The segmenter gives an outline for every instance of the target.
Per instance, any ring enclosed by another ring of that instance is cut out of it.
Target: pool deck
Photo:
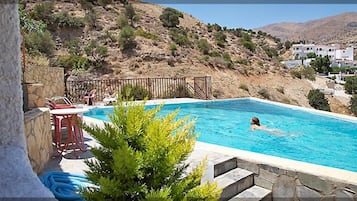
[[[257,153],[215,145],[201,142],[196,142],[194,149],[187,161],[196,163],[203,160],[206,156],[211,157],[220,157],[235,156],[241,159],[255,162],[258,164],[265,164],[293,171],[314,175],[320,177],[333,179],[332,180],[350,184],[357,185],[357,172],[348,171],[340,169],[327,167],[303,162],[271,156]],[[84,152],[78,152],[79,158],[74,157],[73,153],[66,154],[61,157],[52,158],[43,169],[40,175],[50,171],[60,171],[73,173],[84,174],[84,171],[88,169],[84,161],[86,159],[94,158],[90,151],[90,147],[94,147],[99,145],[88,133],[84,132],[85,142],[88,147],[88,151]],[[203,100],[192,99],[188,99],[169,99],[148,101],[147,104],[168,103],[173,103],[194,102],[201,101]],[[89,117],[83,117],[85,123],[89,124],[103,125],[103,122]],[[344,118],[350,119],[356,121],[357,118],[344,116]]]

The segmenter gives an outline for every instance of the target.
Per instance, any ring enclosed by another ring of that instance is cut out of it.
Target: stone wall
[[[357,185],[342,181],[342,180],[325,177],[302,172],[297,170],[289,170],[270,165],[261,164],[238,158],[238,167],[248,170],[255,173],[254,181],[255,185],[271,190],[274,201],[286,200],[313,201],[311,200],[324,201],[330,200],[333,201],[337,200],[346,201],[357,201]],[[330,175],[334,177],[338,175]]]
[[[52,155],[53,150],[52,147],[52,138],[50,117],[49,108],[37,108],[29,111],[25,113],[24,125],[25,129],[25,134],[27,142],[27,147],[29,159],[32,166],[34,172],[39,173],[47,162],[48,162]]]
[[[28,66],[25,70],[24,77],[24,83],[38,83],[43,84],[44,88],[43,91],[43,95],[45,98],[49,98],[55,96],[63,96],[64,94],[64,70],[63,68],[51,67],[32,67]]]

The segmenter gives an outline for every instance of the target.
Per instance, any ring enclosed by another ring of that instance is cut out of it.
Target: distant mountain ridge
[[[278,23],[267,25],[256,29],[270,34],[271,35],[279,38],[283,41],[289,40],[290,41],[304,41],[317,43],[322,44],[330,44],[335,43],[348,45],[349,44],[357,43],[357,12],[347,12],[337,15],[323,18],[300,23],[292,23],[288,22]]]

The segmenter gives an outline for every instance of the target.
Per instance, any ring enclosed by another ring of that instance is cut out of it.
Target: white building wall
[[[336,60],[344,60],[353,61],[354,52],[354,48],[352,47],[348,47],[348,48],[340,50],[336,50]]]
[[[329,61],[342,60],[346,60],[353,61],[353,55],[354,51],[353,47],[349,47],[345,49],[341,50],[340,45],[336,44],[328,45],[324,45],[304,44],[296,44],[292,45],[292,53],[293,59],[295,59],[306,58],[308,53],[312,52],[316,54],[316,56],[321,57],[329,56],[327,57],[331,60]]]

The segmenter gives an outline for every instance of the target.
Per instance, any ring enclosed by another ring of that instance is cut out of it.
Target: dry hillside
[[[189,81],[196,76],[211,76],[213,83],[213,95],[217,98],[247,97],[252,96],[301,106],[310,107],[306,97],[312,86],[309,81],[292,77],[287,69],[283,68],[276,56],[269,57],[267,50],[283,51],[279,47],[277,40],[265,34],[260,34],[246,30],[238,30],[239,34],[231,30],[221,30],[226,36],[224,47],[217,45],[215,38],[216,30],[209,30],[207,25],[189,15],[185,14],[180,19],[180,28],[186,31],[190,44],[185,46],[176,45],[177,49],[173,53],[170,49],[170,45],[174,44],[167,28],[163,26],[159,18],[164,8],[158,5],[133,2],[133,6],[138,18],[132,25],[136,32],[140,31],[155,36],[155,39],[136,34],[134,47],[128,51],[121,50],[118,41],[111,38],[118,38],[122,29],[117,26],[117,19],[125,13],[124,5],[117,3],[103,7],[97,5],[92,8],[97,16],[96,27],[86,26],[79,30],[57,29],[52,32],[56,42],[56,51],[50,60],[50,65],[54,66],[57,56],[69,54],[64,44],[75,37],[79,37],[82,48],[88,45],[92,39],[109,48],[105,66],[100,69],[90,69],[86,72],[82,72],[80,76],[108,78],[164,77],[187,77]],[[81,17],[85,16],[85,11],[78,2],[56,2],[54,12],[68,11],[72,16]],[[204,55],[197,46],[197,40],[206,39],[211,47],[210,51],[217,54]],[[247,49],[242,43],[242,34],[248,35],[256,46],[254,51]],[[339,100],[333,101],[338,106],[335,112],[347,113],[346,108]],[[228,55],[230,62],[226,61],[222,55]],[[37,65],[35,61],[32,65]]]
[[[334,43],[339,44],[347,44],[345,45],[356,43],[357,39],[357,12],[350,12],[310,21],[299,23],[290,23],[288,22],[271,24],[257,29],[265,32],[270,34],[283,40],[298,41],[307,41],[312,42],[318,44],[330,44]]]

